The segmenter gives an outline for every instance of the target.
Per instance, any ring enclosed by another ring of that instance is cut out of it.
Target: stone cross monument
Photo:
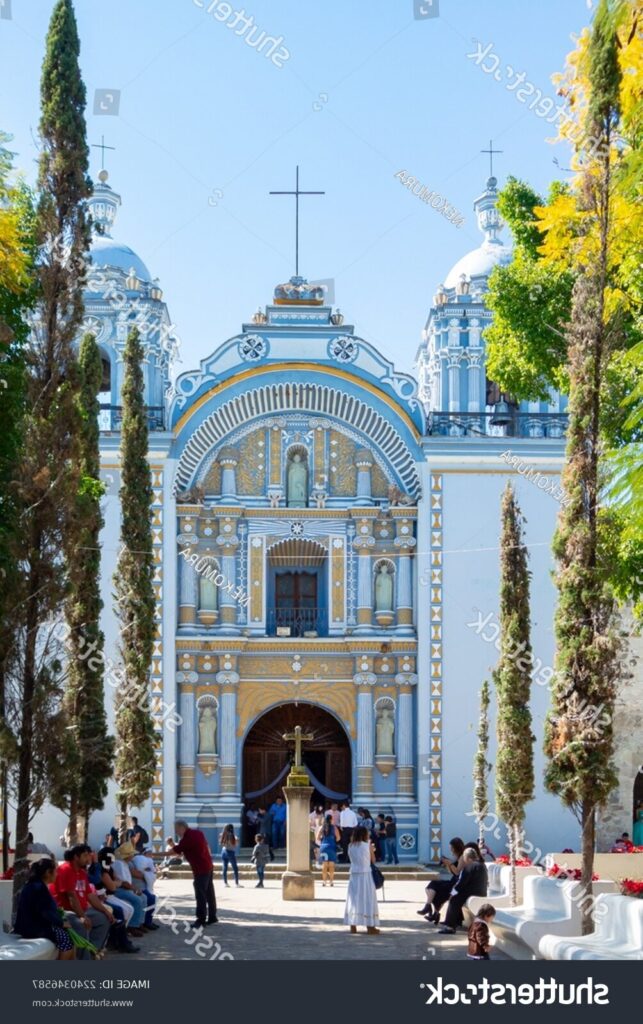
[[[314,878],[310,869],[310,828],[309,821],[310,801],[313,791],[310,780],[302,761],[302,743],[314,740],[313,734],[304,734],[301,728],[298,724],[293,733],[283,734],[283,740],[295,742],[295,760],[287,779],[287,783],[283,790],[287,805],[287,866],[282,878],[282,899],[287,900],[311,900],[315,899],[314,888]]]

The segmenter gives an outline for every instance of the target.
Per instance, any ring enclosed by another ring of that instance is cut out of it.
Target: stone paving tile
[[[264,890],[256,890],[254,882],[243,881],[241,888],[224,888],[220,880],[215,881],[220,923],[205,930],[215,944],[205,951],[186,924],[194,919],[194,897],[191,883],[183,878],[156,882],[157,898],[173,908],[175,917],[166,909],[164,918],[167,922],[157,931],[135,942],[142,947],[139,953],[125,959],[182,960],[214,959],[213,953],[230,953],[235,959],[252,960],[466,960],[466,934],[462,930],[455,936],[442,936],[416,914],[423,892],[422,883],[392,880],[385,887],[385,900],[378,893],[381,931],[380,936],[369,936],[363,930],[352,936],[342,922],[347,882],[338,881],[332,889],[316,882],[316,901],[286,902],[281,899],[281,883],[276,880],[267,881]],[[498,951],[493,959],[508,959]]]

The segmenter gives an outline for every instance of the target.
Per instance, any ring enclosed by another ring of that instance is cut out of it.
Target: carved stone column
[[[219,454],[218,460],[222,468],[221,481],[221,501],[228,504],[238,504],[236,477],[236,469],[239,459],[239,453],[237,449],[233,447],[225,447]]]
[[[196,628],[196,616],[198,604],[198,580],[193,568],[189,561],[190,555],[197,553],[198,539],[197,531],[198,521],[198,509],[189,510],[185,507],[178,510],[178,530],[177,543],[179,547],[178,557],[179,601],[178,630],[192,633]]]
[[[355,798],[363,799],[373,794],[374,744],[374,726],[372,689],[377,680],[375,673],[370,671],[360,671],[353,676],[354,684],[358,687],[357,698],[357,728],[356,763],[357,773]]]
[[[361,507],[373,504],[372,493],[372,485],[371,474],[374,459],[372,453],[367,449],[357,449],[355,456],[355,465],[357,469],[356,505]]]
[[[237,688],[239,681],[239,674],[231,669],[217,672],[216,681],[221,686],[220,697],[220,752],[221,796],[225,799],[233,800],[237,798],[237,757],[236,718]]]
[[[372,521],[368,519],[359,519],[357,523],[357,530],[353,546],[358,553],[357,592],[357,626],[354,631],[355,634],[369,634],[374,631],[372,623],[373,601],[372,566],[371,552],[375,545],[375,539],[372,534]]]
[[[395,518],[396,534],[394,544],[399,553],[397,561],[397,618],[396,633],[400,635],[414,635],[413,623],[412,562],[411,555],[417,541],[413,535],[413,526],[414,520],[408,517]]]
[[[195,795],[196,738],[195,701],[194,683],[198,677],[195,672],[178,672],[177,677],[177,684],[179,688],[179,712],[181,717],[180,736],[179,777],[179,797],[190,797]]]

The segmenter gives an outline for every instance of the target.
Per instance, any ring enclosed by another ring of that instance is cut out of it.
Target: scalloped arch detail
[[[279,382],[252,389],[225,402],[207,417],[190,438],[181,454],[177,468],[174,486],[174,494],[186,488],[193,478],[201,463],[210,451],[241,425],[264,416],[283,416],[291,412],[307,412],[331,417],[355,428],[367,437],[380,451],[399,476],[409,494],[416,499],[419,495],[420,484],[413,456],[406,443],[391,422],[358,397],[325,385],[306,382]]]

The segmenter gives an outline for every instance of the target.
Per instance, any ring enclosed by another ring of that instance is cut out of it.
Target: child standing
[[[475,960],[489,960],[490,938],[489,926],[496,914],[495,908],[490,904],[483,904],[468,931],[468,949],[467,958]]]
[[[251,861],[255,864],[257,875],[259,880],[255,888],[264,888],[264,876],[265,866],[270,856],[270,850],[268,844],[266,843],[264,834],[260,833],[255,836],[255,845],[252,852]]]

